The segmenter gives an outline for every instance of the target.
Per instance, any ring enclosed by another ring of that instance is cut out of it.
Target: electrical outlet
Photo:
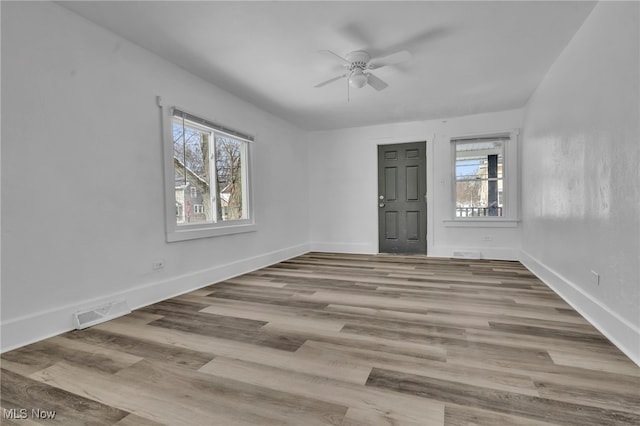
[[[600,277],[598,273],[592,270],[591,271],[592,283],[597,286],[599,286],[600,282]]]
[[[152,262],[152,270],[162,270],[164,267],[164,260],[157,260]]]

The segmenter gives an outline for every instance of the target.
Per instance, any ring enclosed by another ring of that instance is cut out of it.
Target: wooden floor
[[[5,410],[1,424],[122,425],[351,425],[640,425],[640,369],[519,263],[502,261],[433,259],[423,257],[343,255],[312,253],[136,311],[132,314],[82,331],[73,331],[2,355],[1,406]],[[36,419],[32,410],[55,411],[55,419]],[[27,420],[7,419],[25,412]]]

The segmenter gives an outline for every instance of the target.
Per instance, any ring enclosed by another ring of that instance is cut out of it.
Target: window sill
[[[475,219],[462,219],[444,220],[443,223],[445,227],[460,227],[483,228],[515,228],[519,227],[520,220],[502,219],[494,219],[479,218]]]
[[[186,228],[182,229],[178,228],[176,230],[167,232],[167,242],[173,242],[182,241],[205,238],[244,233],[253,232],[257,231],[257,225],[251,223],[249,224],[241,224],[216,227],[194,228]]]

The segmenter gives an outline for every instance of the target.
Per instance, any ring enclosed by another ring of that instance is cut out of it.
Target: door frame
[[[425,165],[426,191],[426,229],[427,233],[426,238],[426,256],[429,257],[433,252],[434,220],[431,220],[434,216],[433,200],[434,188],[433,176],[431,172],[434,166],[433,160],[434,144],[436,137],[435,133],[430,137],[420,135],[400,137],[386,137],[376,138],[375,148],[376,176],[375,174],[376,186],[376,202],[372,205],[376,212],[376,254],[385,254],[380,251],[380,236],[378,224],[379,216],[378,197],[379,193],[379,189],[377,185],[379,173],[378,166],[378,154],[379,146],[384,145],[392,145],[419,142],[424,142],[426,159]],[[441,186],[445,182],[440,182]]]

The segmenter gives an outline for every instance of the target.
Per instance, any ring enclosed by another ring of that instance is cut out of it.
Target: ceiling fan
[[[370,70],[373,70],[407,61],[411,58],[411,53],[405,50],[381,57],[372,58],[368,52],[361,50],[354,51],[349,53],[343,57],[329,50],[323,50],[321,52],[330,54],[341,61],[342,65],[348,70],[343,74],[320,83],[313,87],[317,88],[321,87],[346,77],[350,87],[357,88],[361,88],[368,84],[375,89],[379,91],[386,88],[389,85],[373,74]]]

